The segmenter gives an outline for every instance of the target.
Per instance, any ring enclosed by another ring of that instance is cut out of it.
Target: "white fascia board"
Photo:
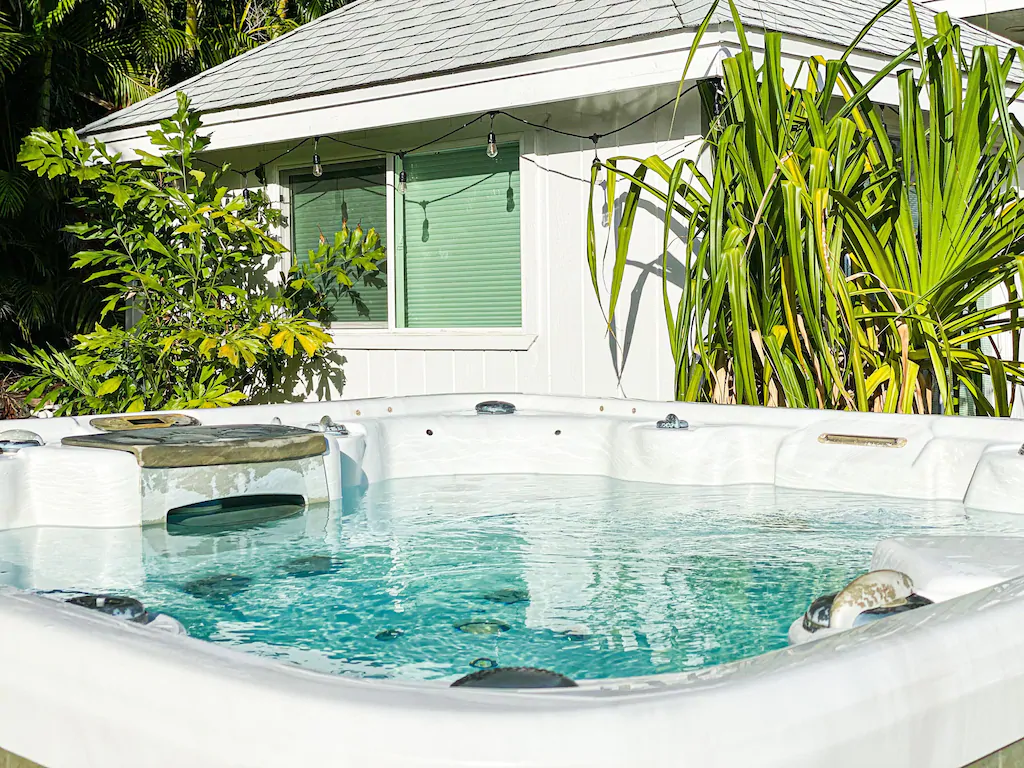
[[[503,109],[507,110],[678,83],[695,37],[692,31],[510,64],[256,106],[204,114],[202,130],[210,136],[209,152],[298,140],[318,135],[334,135]],[[691,63],[688,78],[693,79],[721,72],[721,59],[738,53],[739,45],[731,24],[709,28]],[[840,58],[845,48],[809,38],[784,36],[783,63],[787,79],[792,82],[806,58],[815,55],[831,59]],[[95,135],[130,160],[134,148],[151,149],[146,132],[156,126],[144,125]],[[862,83],[867,81],[891,60],[888,56],[856,51],[847,61]],[[876,104],[898,105],[898,84],[894,73],[877,85],[871,97]],[[752,30],[746,34],[755,55],[763,52],[763,33]],[[1011,110],[1024,117],[1024,104],[1016,103]]]
[[[211,137],[210,151],[303,139],[315,135],[339,134],[489,111],[495,109],[513,109],[678,82],[695,35],[688,32],[504,65],[244,108],[214,112],[203,116],[203,131]],[[130,148],[146,148],[153,124],[94,134],[112,149],[130,155]],[[701,77],[718,71],[718,34],[710,28],[690,67],[690,77]]]

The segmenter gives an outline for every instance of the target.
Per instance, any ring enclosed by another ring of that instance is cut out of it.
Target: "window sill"
[[[391,330],[387,329],[363,330],[336,327],[328,330],[336,347],[343,350],[468,350],[525,351],[530,349],[538,336],[515,329],[420,330]]]

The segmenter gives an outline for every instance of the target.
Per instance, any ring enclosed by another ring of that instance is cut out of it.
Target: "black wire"
[[[488,112],[482,114],[471,120],[465,123],[461,126],[437,138],[405,151],[398,154],[403,156],[417,151],[431,145],[439,142],[472,125],[490,115],[492,113]]]
[[[699,85],[699,80],[676,96],[626,124],[605,133],[595,133],[587,135],[571,132],[532,122],[503,110],[494,110],[485,112],[444,134],[407,150],[397,151],[378,148],[340,139],[328,135],[317,137],[377,154],[394,154],[401,158],[444,140],[487,117],[503,115],[513,120],[533,128],[550,132],[573,138],[591,140],[596,146],[600,140],[620,132],[648,118],[677,101]],[[245,177],[259,168],[273,163],[298,149],[311,140],[307,137],[297,144],[268,160],[261,162],[247,170],[232,170],[240,176]],[[212,167],[220,167],[200,158],[196,158],[201,162],[206,163]]]
[[[691,91],[699,85],[699,82],[692,85],[681,92],[677,98],[675,97],[632,121],[626,124],[604,134],[600,134],[599,138],[602,138],[613,135],[628,128],[653,115],[671,104],[675,103],[677,100]]]
[[[531,127],[544,130],[566,136],[579,139],[590,138],[592,136],[586,136],[572,132],[562,130],[539,124],[533,123],[523,118],[511,114],[503,110],[498,110],[496,114],[502,114],[516,121]]]
[[[335,138],[331,136],[322,136],[321,138],[332,141],[339,144],[343,144],[349,146],[378,154],[386,154],[388,153],[384,150],[348,141]]]

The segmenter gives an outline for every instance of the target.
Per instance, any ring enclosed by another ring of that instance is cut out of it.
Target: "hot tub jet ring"
[[[173,634],[188,635],[187,631],[183,624],[171,616],[161,613],[148,611],[141,602],[131,597],[112,595],[90,594],[81,594],[68,598],[64,598],[64,602],[102,613],[116,620],[137,624],[164,631]]]
[[[127,597],[89,594],[70,598],[66,602],[100,612],[120,620],[143,624],[148,623],[148,615],[145,608],[141,602],[133,598]]]
[[[498,634],[511,630],[509,625],[499,621],[487,619],[469,620],[468,621],[455,625],[455,629],[466,633],[480,635]]]
[[[491,669],[485,669],[465,676],[452,683],[450,687],[474,687],[506,689],[569,688],[578,686],[572,679],[555,672],[538,668],[524,667],[496,667]]]

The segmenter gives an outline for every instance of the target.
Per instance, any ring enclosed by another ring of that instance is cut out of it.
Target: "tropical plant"
[[[734,3],[730,0],[741,51],[724,61],[721,88],[707,80],[698,88],[712,123],[704,146],[711,156],[710,174],[692,159],[618,157],[593,165],[587,255],[593,284],[612,330],[640,200],[648,195],[665,208],[661,263],[663,301],[679,399],[891,412],[954,412],[961,383],[981,414],[1009,415],[1015,385],[1024,383],[1017,342],[1022,322],[1019,289],[1024,250],[1024,203],[1017,184],[1021,125],[1008,113],[1008,77],[1016,52],[1001,60],[994,46],[978,46],[969,60],[961,49],[959,31],[944,13],[936,17],[937,34],[925,40],[910,0],[916,42],[864,84],[860,83],[846,60],[873,24],[900,1],[889,2],[837,60],[806,59],[791,86],[783,76],[780,34],[767,33],[762,64],[757,67]],[[615,204],[617,178],[629,182],[616,232],[610,291],[601,291],[593,209],[601,169],[607,171],[608,206]],[[899,141],[893,142],[871,93],[876,85],[899,68]],[[679,221],[687,228],[684,263],[675,269],[670,262],[672,227]],[[1011,334],[1012,353],[1002,360],[992,342],[998,334]],[[923,65],[918,75],[907,64],[914,55]],[[991,396],[982,385],[982,375],[991,376]]]
[[[91,328],[98,316],[99,294],[81,281],[86,273],[70,268],[76,241],[61,230],[73,213],[68,204],[77,184],[67,177],[41,178],[28,172],[15,161],[22,141],[31,129],[82,125],[254,47],[343,4],[344,0],[236,0],[208,4],[195,0],[0,0],[0,98],[5,104],[0,113],[0,351],[16,343],[66,346],[72,334]]]
[[[6,321],[0,328],[0,350],[13,342],[66,343],[67,336],[96,320],[97,298],[70,269],[69,238],[60,231],[67,218],[68,184],[31,175],[15,161],[22,138],[33,128],[81,124],[151,94],[161,80],[161,68],[186,52],[184,36],[173,28],[170,8],[161,0],[0,0],[0,95],[6,106],[0,113],[0,318]]]
[[[205,3],[200,0],[184,0],[184,31],[190,44],[190,55],[181,60],[179,76],[201,71],[230,59],[290,31],[311,20],[345,5],[349,0],[232,0],[216,3]]]
[[[66,228],[89,248],[78,253],[74,265],[91,271],[89,280],[102,281],[104,325],[97,324],[91,332],[77,335],[69,352],[21,349],[5,359],[29,368],[16,387],[30,398],[55,402],[59,413],[110,412],[222,406],[280,394],[284,371],[291,358],[303,358],[314,367],[329,363],[325,356],[329,336],[256,278],[268,258],[284,248],[265,231],[277,215],[263,195],[231,197],[218,182],[229,166],[209,171],[198,169],[195,156],[208,145],[184,95],[179,93],[177,113],[148,135],[158,154],[137,150],[142,167],[123,161],[99,142],[85,143],[72,130],[32,132],[19,156],[28,169],[42,176],[75,179],[83,191],[75,201],[83,220]]]
[[[306,316],[325,324],[330,322],[333,308],[342,300],[350,301],[361,316],[369,316],[369,310],[358,292],[361,286],[380,288],[385,287],[386,253],[374,227],[364,234],[360,226],[352,231],[348,230],[347,223],[343,222],[341,231],[336,232],[334,243],[329,243],[322,233],[317,250],[309,250],[307,261],[294,260],[287,274],[282,276],[286,297],[302,310]]]

